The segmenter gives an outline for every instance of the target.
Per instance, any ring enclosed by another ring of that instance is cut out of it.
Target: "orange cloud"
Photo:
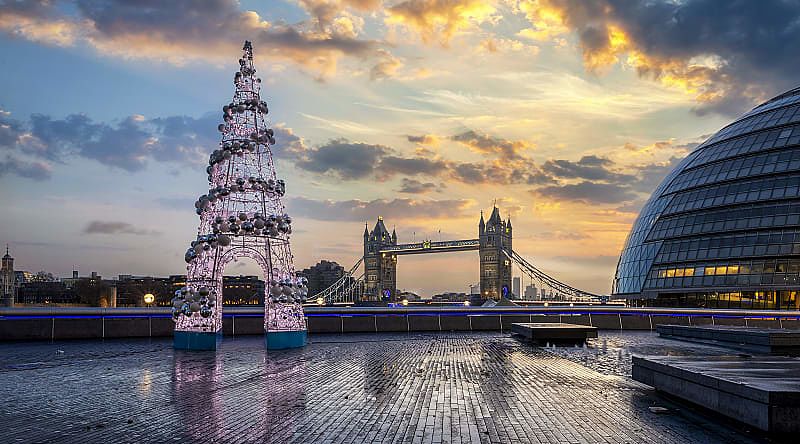
[[[417,32],[426,44],[437,40],[441,45],[446,46],[454,35],[472,28],[479,24],[493,20],[496,10],[492,2],[477,0],[407,0],[386,9],[385,23],[392,25],[399,25]]]

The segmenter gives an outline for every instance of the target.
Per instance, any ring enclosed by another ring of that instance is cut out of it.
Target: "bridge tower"
[[[3,300],[0,305],[11,307],[14,305],[16,288],[14,265],[14,258],[10,256],[8,245],[6,245],[6,252],[2,259],[2,267],[0,270],[0,282],[2,282],[1,295]]]
[[[397,255],[392,253],[381,253],[380,250],[384,247],[397,245],[397,236],[395,230],[390,234],[384,224],[383,217],[379,217],[372,231],[368,231],[366,224],[364,232],[365,296],[374,301],[384,301],[393,302],[397,300]]]
[[[510,219],[502,221],[498,208],[494,207],[488,220],[485,223],[482,212],[479,224],[480,285],[482,299],[499,299],[504,296],[509,298],[511,293],[512,267],[510,258],[503,253],[503,249],[511,255],[512,247],[512,237],[513,231]]]

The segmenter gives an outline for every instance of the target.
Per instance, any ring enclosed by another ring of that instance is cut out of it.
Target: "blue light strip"
[[[517,311],[504,313],[479,311],[415,312],[400,313],[306,313],[305,317],[332,317],[336,318],[351,317],[396,317],[417,316],[434,317],[438,316],[451,317],[457,316],[472,317],[531,316],[546,316],[550,317],[559,316],[640,316],[706,318],[755,319],[765,319],[800,320],[799,316],[763,315],[752,314],[742,315],[723,313],[718,314],[710,313],[653,313],[629,311],[624,313],[616,312],[586,312],[582,311],[562,312]],[[142,315],[38,315],[0,316],[0,320],[64,319],[136,319],[159,318],[171,318],[169,314],[144,314]],[[234,313],[222,315],[226,318],[246,317],[255,318],[264,318],[261,313]]]

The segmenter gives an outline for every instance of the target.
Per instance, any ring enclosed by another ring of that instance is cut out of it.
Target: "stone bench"
[[[697,342],[734,348],[759,353],[771,354],[800,355],[800,331],[787,330],[779,329],[713,325],[702,326],[658,325],[656,329],[660,336],[667,338]]]
[[[597,338],[597,327],[582,325],[562,323],[513,323],[511,326],[512,333],[532,342],[539,344],[550,343],[583,343],[589,338]]]
[[[701,406],[733,419],[771,433],[800,433],[800,359],[775,356],[752,357],[728,356],[654,357],[641,357],[633,356],[632,378],[659,391]]]

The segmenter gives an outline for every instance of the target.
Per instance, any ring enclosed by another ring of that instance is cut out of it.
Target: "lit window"
[[[717,266],[716,269],[715,274],[718,275],[723,275],[727,274],[726,271],[727,266]]]
[[[671,278],[675,277],[675,269],[670,269],[666,270],[666,277]]]
[[[708,276],[709,275],[715,275],[715,268],[713,267],[705,267],[705,272],[704,274]]]
[[[693,268],[688,268],[684,269],[684,276],[689,277],[693,276],[694,274],[695,269]]]
[[[739,266],[737,265],[732,265],[727,267],[727,274],[738,274],[739,272]]]

